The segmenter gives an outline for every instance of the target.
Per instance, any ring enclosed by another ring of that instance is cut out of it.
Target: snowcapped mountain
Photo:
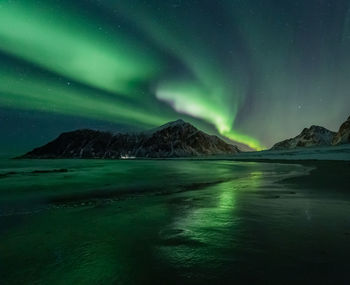
[[[182,157],[227,154],[234,154],[240,152],[237,146],[228,144],[216,136],[209,135],[199,130],[192,125],[182,120],[178,120],[166,124],[158,128],[143,133],[127,134],[114,134],[86,129],[64,133],[51,142],[41,147],[35,149],[24,155],[23,158],[109,158],[113,159],[137,157],[159,158],[174,157]]]
[[[323,127],[313,125],[309,128],[305,128],[299,135],[293,138],[285,140],[275,144],[270,150],[276,150],[291,149],[299,147],[303,147],[322,146],[331,145],[334,137],[336,133],[329,130]]]
[[[336,145],[350,143],[350,117],[348,117],[347,121],[344,122],[341,126],[339,130],[335,135],[332,142],[333,145]]]

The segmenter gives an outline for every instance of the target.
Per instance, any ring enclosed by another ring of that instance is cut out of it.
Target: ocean
[[[312,187],[313,183],[302,183],[310,174],[315,167],[311,165],[284,163],[241,162],[226,160],[187,160],[183,159],[155,160],[20,160],[0,159],[0,284],[296,284],[350,284],[350,195],[346,188]]]

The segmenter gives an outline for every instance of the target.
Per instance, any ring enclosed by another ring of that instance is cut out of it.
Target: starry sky
[[[316,123],[335,131],[350,114],[350,0],[156,0],[44,0],[0,0],[0,121],[1,135],[0,146],[2,151],[22,151],[47,142],[62,132],[82,128],[89,128],[122,132],[144,130],[181,118],[207,132],[238,143],[242,148],[263,149],[270,147],[276,142],[296,135],[305,127]]]

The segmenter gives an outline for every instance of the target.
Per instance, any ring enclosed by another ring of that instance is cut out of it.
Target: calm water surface
[[[0,161],[0,284],[275,284],[350,284],[350,195],[333,191],[324,191],[288,185],[279,181],[288,177],[308,174],[309,168],[301,165],[223,161],[160,160],[146,161],[58,160],[4,160]],[[50,171],[65,168],[67,172],[36,173],[32,171]]]

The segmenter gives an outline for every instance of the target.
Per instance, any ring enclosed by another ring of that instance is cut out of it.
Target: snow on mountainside
[[[167,128],[177,126],[185,126],[187,124],[191,125],[188,123],[187,123],[181,119],[177,119],[179,120],[169,122],[165,124],[158,127],[152,129],[145,132],[143,133],[147,133],[149,134],[154,133],[158,131],[160,131]]]
[[[236,146],[228,144],[216,136],[209,135],[199,130],[190,124],[180,120],[163,125],[148,132],[129,134],[114,134],[91,130],[79,130],[62,134],[55,140],[24,155],[23,158],[111,158],[116,159],[120,158],[137,157],[161,158],[170,157],[182,157],[225,154],[235,154],[240,151]]]
[[[333,144],[331,143],[336,133],[329,130],[323,127],[313,125],[309,128],[305,128],[299,135],[293,138],[285,140],[275,144],[270,150],[278,150],[291,149],[299,147],[325,146]]]
[[[344,122],[341,126],[339,130],[334,137],[332,143],[334,145],[336,145],[350,143],[350,117],[348,117],[347,121]]]
[[[331,146],[309,147],[289,149],[279,150],[269,150],[254,152],[247,152],[238,154],[231,158],[234,160],[245,160],[250,161],[269,160],[273,161],[274,160],[295,160],[333,160],[350,161],[350,144],[342,144],[344,145]]]

